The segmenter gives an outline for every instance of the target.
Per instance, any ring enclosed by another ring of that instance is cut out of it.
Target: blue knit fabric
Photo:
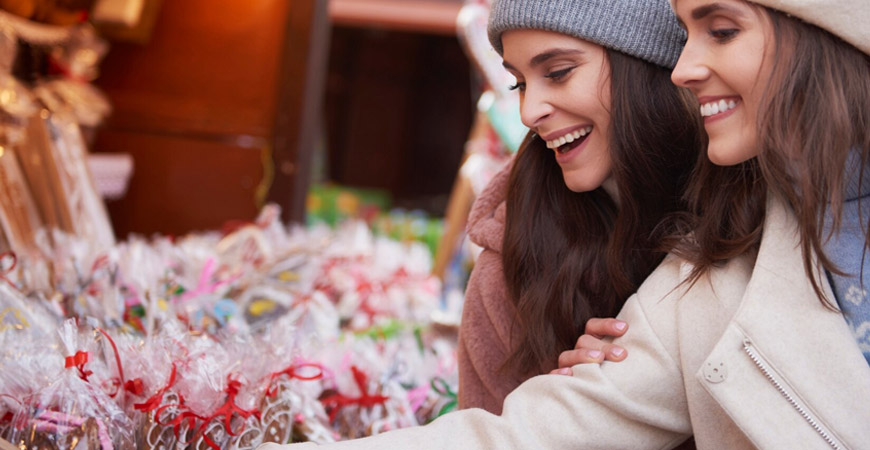
[[[862,183],[859,188],[860,158],[857,152],[852,152],[848,166],[850,172],[847,179],[846,194],[840,232],[825,244],[825,252],[835,265],[849,276],[842,276],[832,273],[828,274],[838,303],[850,327],[865,358],[870,364],[870,254],[864,248],[865,237],[863,230],[870,219],[870,171],[866,167]],[[827,217],[827,225],[831,225],[831,218]]]

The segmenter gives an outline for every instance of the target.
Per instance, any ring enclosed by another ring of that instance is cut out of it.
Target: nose
[[[705,62],[704,57],[705,51],[695,44],[694,46],[691,40],[688,40],[672,72],[671,78],[673,83],[679,86],[690,88],[709,78],[711,73],[709,66]]]
[[[520,95],[520,108],[521,120],[526,126],[532,130],[536,130],[545,120],[553,114],[554,108],[543,89],[530,89],[528,85],[523,93],[522,91]]]

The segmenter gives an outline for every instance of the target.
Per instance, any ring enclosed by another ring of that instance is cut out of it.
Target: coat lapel
[[[768,204],[763,238],[752,275],[740,305],[732,321],[697,375],[699,380],[756,445],[780,447],[791,440],[797,448],[814,447],[811,443],[826,444],[810,423],[814,420],[835,441],[848,448],[859,448],[870,441],[870,370],[841,314],[824,307],[818,299],[804,271],[795,218],[782,203],[771,199]],[[711,369],[718,363],[726,373],[724,380],[710,379]],[[770,377],[774,378],[801,408],[796,408],[775,386]],[[825,276],[820,276],[821,285],[833,302],[834,298]],[[764,373],[759,364],[765,366],[768,373]]]

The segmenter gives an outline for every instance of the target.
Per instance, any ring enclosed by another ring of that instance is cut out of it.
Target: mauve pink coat
[[[504,398],[525,380],[534,374],[522,374],[499,371],[511,348],[511,326],[515,309],[507,294],[501,258],[501,252],[505,221],[505,203],[509,174],[513,164],[513,159],[492,180],[475,202],[470,213],[467,229],[470,240],[484,249],[476,262],[468,283],[460,328],[458,350],[459,374],[459,388],[458,399],[460,408],[481,408],[500,415]]]

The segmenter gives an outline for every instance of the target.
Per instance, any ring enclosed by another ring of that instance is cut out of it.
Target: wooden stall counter
[[[456,36],[456,18],[463,4],[462,0],[329,0],[329,15],[333,24],[338,26],[380,28],[390,30],[414,32],[428,34]]]

